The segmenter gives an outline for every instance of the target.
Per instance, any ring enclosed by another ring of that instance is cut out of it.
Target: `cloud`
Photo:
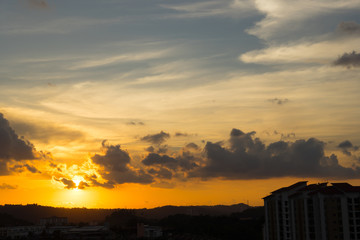
[[[28,5],[32,7],[44,9],[47,9],[49,7],[46,1],[42,0],[27,0]]]
[[[126,123],[127,125],[131,125],[135,126],[138,125],[142,126],[146,124],[145,123],[140,121],[136,122],[135,121],[131,121]]]
[[[55,178],[53,178],[57,181],[62,182],[65,186],[66,189],[73,189],[77,188],[77,187],[74,181],[70,179],[64,178],[59,179]]]
[[[124,54],[108,57],[97,57],[96,59],[83,61],[78,62],[73,64],[70,70],[88,69],[89,68],[101,67],[115,64],[125,62],[132,62],[145,61],[153,59],[158,59],[167,56],[170,51],[168,50],[160,50],[158,51],[147,52],[135,53]]]
[[[337,146],[340,148],[352,148],[353,146],[351,142],[348,140],[346,140],[342,142]]]
[[[160,144],[166,141],[166,139],[170,138],[170,134],[162,131],[160,133],[156,134],[148,135],[141,138],[142,141],[145,141],[154,144]]]
[[[310,177],[319,178],[323,177],[339,179],[343,179],[360,178],[360,169],[347,168],[339,165],[337,155],[325,156],[324,151],[325,143],[314,138],[310,138],[307,140],[298,140],[294,142],[290,142],[280,141],[272,143],[267,146],[258,138],[254,138],[255,132],[245,133],[237,129],[231,131],[228,148],[220,145],[220,144],[208,142],[205,147],[205,164],[189,173],[189,177],[199,177],[205,179],[212,178],[235,179],[262,179],[276,177]]]
[[[91,186],[99,187],[103,187],[109,189],[113,189],[115,187],[116,183],[114,181],[110,180],[104,182],[100,182],[96,179],[98,178],[95,174],[90,176],[85,176],[85,180],[89,181],[91,184]]]
[[[103,25],[117,23],[125,19],[120,17],[113,19],[102,19],[79,17],[73,17],[69,16],[64,18],[57,18],[52,20],[46,21],[37,21],[35,25],[33,21],[26,22],[22,21],[21,24],[14,22],[8,22],[8,24],[2,24],[0,27],[0,34],[12,35],[16,35],[41,34],[66,34],[86,28],[92,27],[96,25],[98,26]]]
[[[168,169],[173,171],[178,170],[186,171],[189,170],[196,168],[198,166],[196,162],[200,160],[197,158],[189,152],[183,152],[180,154],[175,158],[171,157],[167,155],[162,155],[155,153],[151,153],[141,162],[146,166],[153,166],[164,167]]]
[[[90,186],[87,182],[81,181],[78,186],[77,188],[80,189],[85,189],[85,187],[90,187]]]
[[[129,154],[125,151],[121,149],[120,145],[113,145],[107,144],[107,142],[103,140],[102,145],[105,152],[104,155],[95,154],[91,159],[94,164],[96,164],[102,168],[100,171],[101,177],[106,180],[105,185],[109,186],[107,187],[113,186],[116,184],[131,183],[135,183],[148,184],[153,182],[154,180],[152,176],[148,174],[147,175],[143,169],[136,169],[130,164],[131,160]],[[91,178],[93,183],[94,184],[101,185],[95,178]]]
[[[342,22],[338,25],[337,30],[337,32],[341,33],[350,34],[360,34],[360,24],[357,23],[353,21],[348,21],[350,22]]]
[[[199,148],[199,146],[197,144],[193,143],[188,143],[185,147],[185,148],[198,150]]]
[[[153,146],[149,146],[149,147],[144,150],[151,153],[155,152],[155,148]]]
[[[4,190],[9,189],[9,190],[13,189],[17,189],[18,187],[13,185],[5,184],[7,183],[2,183],[0,186],[0,190]]]
[[[28,141],[18,137],[18,136],[9,124],[9,123],[3,116],[0,112],[0,159],[13,159],[17,161],[35,159],[35,154],[34,156],[35,151],[34,146]]]
[[[50,162],[49,165],[50,167],[55,168],[57,167],[57,164]]]
[[[296,134],[292,132],[288,133],[283,133],[279,132],[276,130],[274,130],[273,133],[275,135],[279,135],[282,137],[279,139],[284,140],[294,138],[296,137]],[[270,134],[266,132],[269,136]]]
[[[168,180],[172,179],[173,173],[169,170],[165,168],[161,168],[158,170],[157,170],[153,168],[152,168],[148,170],[148,173],[156,177],[157,178],[164,179],[168,179]]]
[[[167,15],[167,17],[172,18],[195,18],[212,17],[216,16],[221,17],[231,17],[242,18],[247,17],[256,11],[254,5],[252,1],[244,0],[225,0],[221,1],[205,1],[192,3],[176,4],[165,4],[159,5],[164,8],[173,10],[178,12],[178,13]]]
[[[353,154],[350,151],[351,149],[355,151],[359,149],[359,147],[357,146],[353,146],[353,144],[348,140],[344,140],[346,141],[341,142],[337,147],[342,149],[342,152],[346,155],[350,156]]]
[[[167,168],[175,170],[178,167],[179,163],[176,159],[173,158],[166,155],[161,156],[161,155],[154,153],[150,153],[142,162],[143,165],[150,166],[157,165],[166,166]]]
[[[185,137],[189,135],[186,133],[176,132],[175,135],[177,137]]]
[[[340,39],[334,38],[326,40],[322,40],[310,41],[312,40],[301,41],[285,44],[270,44],[268,48],[250,51],[240,55],[239,60],[246,63],[255,63],[271,65],[289,63],[304,63],[331,64],[339,52],[345,52],[349,49],[354,49],[358,47],[359,37]]]
[[[196,134],[190,134],[183,132],[176,132],[174,136],[177,137],[186,137],[195,136],[198,134],[194,133]]]
[[[168,150],[168,145],[159,145],[159,146],[156,152],[160,154],[166,153]]]
[[[16,120],[11,121],[14,129],[20,134],[24,136],[31,136],[31,139],[40,141],[44,143],[49,143],[50,141],[63,142],[69,143],[70,142],[81,140],[85,138],[85,134],[83,132],[73,129],[45,122],[40,121],[36,122],[28,121],[27,122],[20,120],[16,119]]]
[[[28,164],[16,164],[8,167],[11,172],[16,172],[20,173],[25,171],[23,170],[27,170],[32,173],[41,173],[37,168]]]
[[[282,105],[288,102],[289,100],[286,98],[282,99],[274,98],[275,99],[270,99],[267,101],[280,105]]]
[[[165,153],[168,151],[168,145],[158,145],[157,147],[150,146],[144,150],[151,153],[156,153],[160,154]]]
[[[342,1],[332,0],[321,0],[317,1],[307,0],[300,1],[292,0],[256,0],[255,3],[256,9],[266,16],[261,21],[257,22],[255,26],[247,30],[248,33],[257,36],[258,38],[267,40],[275,38],[282,38],[302,29],[310,28],[307,23],[310,19],[312,20],[317,17],[325,16],[341,10],[345,11],[349,11],[360,8],[360,4],[359,1],[353,0],[346,0]]]
[[[350,53],[345,53],[341,56],[335,61],[334,60],[334,65],[341,66],[345,66],[349,68],[354,67],[360,67],[360,53],[357,53],[354,51]]]
[[[27,170],[33,173],[41,173],[37,168],[28,164],[25,164],[24,167],[26,167]]]

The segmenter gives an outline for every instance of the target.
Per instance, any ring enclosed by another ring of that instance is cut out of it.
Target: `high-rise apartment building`
[[[329,187],[327,183],[312,184],[308,185],[306,181],[276,190],[270,195],[264,198],[265,214],[264,240],[360,240],[360,187],[351,185],[347,183],[333,183]]]

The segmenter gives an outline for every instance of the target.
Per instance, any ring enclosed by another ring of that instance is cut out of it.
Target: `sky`
[[[263,205],[262,198],[278,188],[290,185],[298,181],[321,182],[347,182],[360,186],[360,1],[356,0],[224,0],[218,1],[168,0],[4,0],[0,2],[0,184],[0,204],[38,204],[50,206],[99,208],[147,208],[165,205],[207,205],[245,203],[255,206]]]

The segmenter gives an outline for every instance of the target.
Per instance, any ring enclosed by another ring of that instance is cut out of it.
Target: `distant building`
[[[145,225],[142,223],[138,223],[137,226],[137,237],[140,238],[156,238],[161,237],[163,236],[162,229],[160,226],[153,226]]]
[[[112,239],[111,235],[110,237],[110,232],[107,226],[86,226],[84,227],[78,227],[72,228],[63,233],[64,234],[63,238],[66,240],[77,240],[81,239],[86,240],[95,240]]]
[[[52,216],[54,217],[45,218],[41,218],[40,221],[40,225],[45,226],[62,226],[67,225],[68,221],[67,217],[60,217]]]
[[[313,184],[307,185],[307,182],[298,182],[296,184],[276,190],[270,195],[264,198],[265,214],[264,240],[269,240],[356,240],[360,239],[360,186],[353,186],[347,183],[332,183],[330,187],[325,183]]]
[[[15,227],[4,227],[0,228],[0,239],[21,239],[26,238],[30,236],[40,235],[45,229],[45,227],[43,226],[17,226]]]

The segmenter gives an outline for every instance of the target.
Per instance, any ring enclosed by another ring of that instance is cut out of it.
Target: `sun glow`
[[[74,176],[76,177],[73,177],[73,182],[75,183],[76,187],[75,189],[80,189],[78,188],[80,183],[80,182],[84,181],[83,177],[78,176]]]

